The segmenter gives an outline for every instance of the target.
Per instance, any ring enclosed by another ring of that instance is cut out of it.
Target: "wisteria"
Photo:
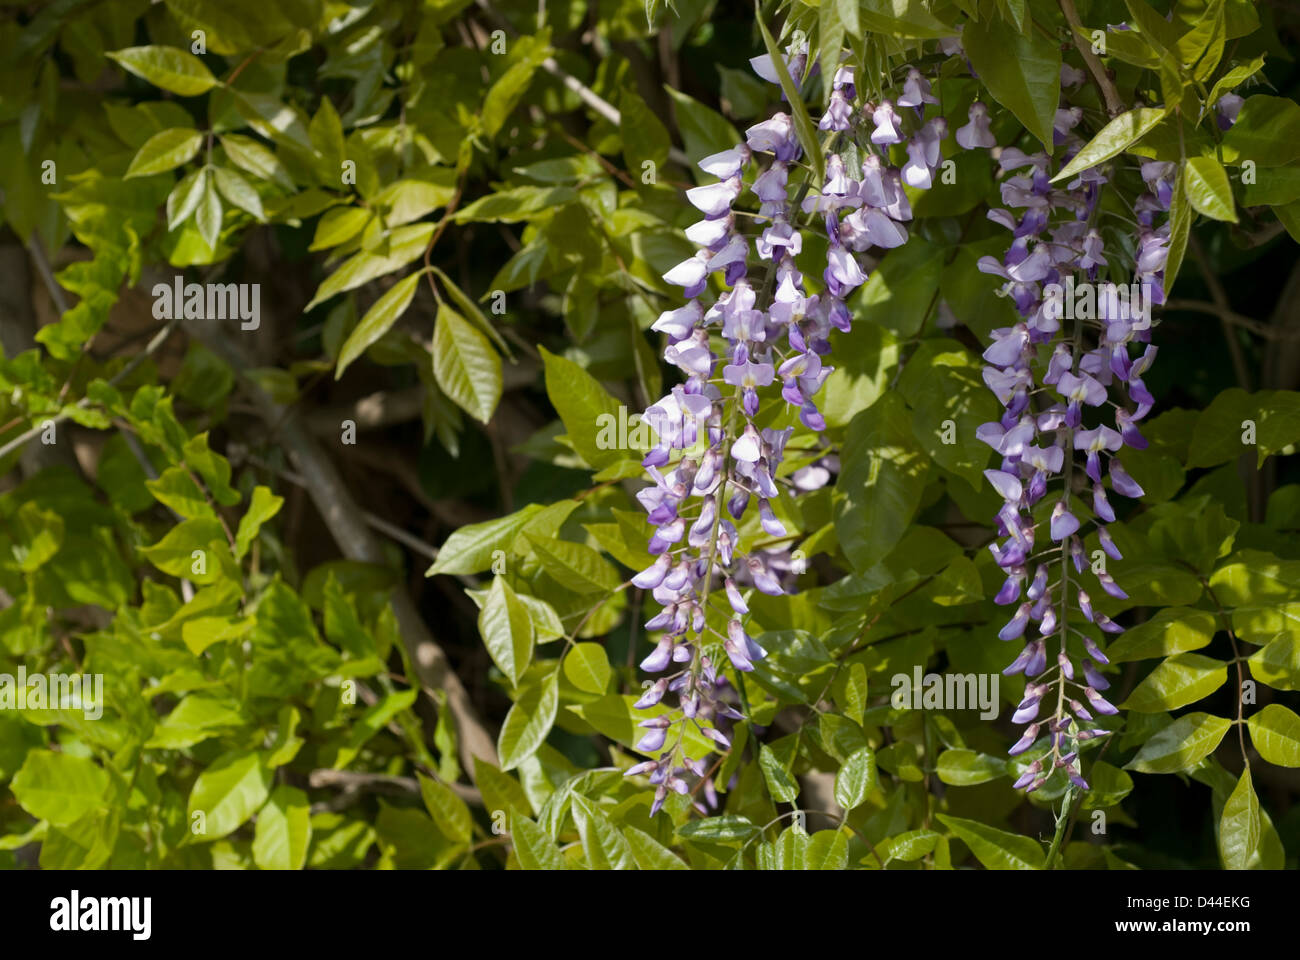
[[[1137,236],[1134,272],[1142,297],[1119,296],[1114,285],[1099,285],[1095,320],[1075,319],[1068,330],[1047,291],[1068,281],[1095,283],[1111,262],[1097,225],[1106,173],[1089,169],[1060,189],[1051,185],[1049,155],[1005,147],[997,153],[1001,172],[1023,171],[1002,181],[1004,208],[990,211],[988,217],[1013,232],[1004,259],[982,258],[979,269],[1006,279],[1004,289],[1023,320],[993,331],[993,343],[984,353],[984,379],[1005,410],[1000,420],[982,425],[977,435],[1003,458],[998,468],[984,473],[1004,503],[995,520],[1000,539],[989,547],[1007,577],[994,602],[1015,608],[998,637],[1025,644],[1004,674],[1023,673],[1029,681],[1012,721],[1028,725],[1009,753],[1023,755],[1046,734],[1050,750],[1028,765],[1014,786],[1033,792],[1059,767],[1076,787],[1089,789],[1078,760],[1079,743],[1105,735],[1095,717],[1119,712],[1102,694],[1110,684],[1098,667],[1109,662],[1100,645],[1070,622],[1074,611],[1106,635],[1122,632],[1120,625],[1093,607],[1090,588],[1122,600],[1129,596],[1102,565],[1088,564],[1082,538],[1087,522],[1094,524],[1101,550],[1112,560],[1123,558],[1106,526],[1117,518],[1102,479],[1109,477],[1111,494],[1139,498],[1144,491],[1122,466],[1121,451],[1148,446],[1138,427],[1154,402],[1142,379],[1157,353],[1150,341],[1150,303],[1163,304],[1163,275],[1171,225],[1154,221],[1170,209],[1173,164],[1142,163],[1141,175],[1148,188],[1135,205]],[[1072,131],[1081,114],[1076,108],[1058,110],[1055,132],[1063,166],[1084,144]],[[1072,497],[1085,493],[1095,520],[1079,519]],[[1070,636],[1078,637],[1086,654],[1077,665],[1069,650]],[[1062,74],[1063,85],[1080,78]],[[1049,667],[1049,641],[1056,658]],[[1087,570],[1096,586],[1083,579]]]
[[[648,548],[658,559],[631,580],[662,607],[645,627],[661,636],[640,667],[651,674],[675,671],[649,685],[635,706],[650,709],[674,693],[677,707],[640,722],[647,731],[636,749],[661,756],[632,766],[628,774],[647,774],[656,788],[653,810],[657,813],[670,791],[688,793],[687,772],[703,778],[707,768],[686,756],[681,744],[688,725],[723,748],[730,747],[729,723],[742,719],[728,682],[702,648],[719,646],[734,670],[747,673],[767,653],[746,630],[747,590],[781,596],[793,581],[788,548],[743,550],[736,527],[755,500],[761,529],[776,541],[788,535],[773,506],[785,484],[802,493],[829,483],[836,460],[825,456],[778,483],[778,472],[792,430],[757,426],[761,389],[780,383],[780,395],[807,428],[818,433],[827,428],[816,399],[830,373],[831,331],[849,332],[852,318],[844,299],[868,280],[860,255],[873,248],[889,249],[906,243],[912,212],[902,184],[927,189],[941,160],[939,145],[947,130],[942,117],[920,123],[924,106],[938,102],[920,71],[909,69],[895,102],[861,103],[851,66],[823,66],[830,78],[829,102],[817,125],[827,138],[824,182],[808,183],[792,116],[783,111],[748,128],[744,143],[700,161],[699,167],[718,181],[691,189],[686,197],[705,217],[685,232],[700,250],[665,274],[665,281],[682,287],[688,304],[663,313],[652,327],[669,338],[664,356],[686,379],[645,412],[659,442],[642,461],[654,483],[637,495],[655,529]],[[795,262],[809,229],[823,230],[828,249],[819,291],[811,292]],[[835,147],[848,131],[874,146],[853,168]],[[777,65],[767,56],[751,61],[758,76],[777,84]],[[713,274],[729,289],[708,306],[701,302]],[[806,66],[803,52],[791,47],[785,67],[797,78]],[[889,163],[889,147],[904,143],[908,159],[901,169]],[[725,634],[707,625],[708,610],[727,614]],[[757,202],[757,211],[736,210],[736,202],[748,192]],[[721,587],[726,607],[709,604]],[[758,231],[750,236],[739,225],[747,219]],[[719,334],[725,347],[715,350],[713,336]]]

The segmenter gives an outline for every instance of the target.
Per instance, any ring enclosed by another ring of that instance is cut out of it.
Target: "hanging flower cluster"
[[[1001,181],[1004,209],[990,210],[988,217],[1012,232],[1005,258],[982,257],[979,269],[1006,279],[1002,292],[1011,298],[1022,321],[992,332],[993,342],[984,353],[984,379],[1005,410],[1000,420],[982,425],[977,435],[1003,458],[999,467],[984,473],[1005,504],[995,518],[1000,539],[989,547],[1007,577],[994,602],[1015,608],[998,637],[1025,645],[1004,673],[1030,678],[1012,721],[1028,725],[1010,754],[1026,753],[1046,732],[1050,749],[1029,765],[1014,786],[1033,792],[1059,767],[1078,788],[1087,789],[1078,760],[1078,743],[1106,734],[1093,716],[1118,712],[1102,693],[1110,684],[1096,667],[1109,661],[1093,639],[1070,624],[1074,610],[1106,634],[1120,633],[1123,628],[1091,606],[1090,588],[1123,600],[1128,594],[1104,569],[1093,574],[1097,586],[1085,582],[1086,558],[1081,536],[1084,524],[1072,509],[1071,496],[1088,493],[1100,547],[1112,559],[1123,559],[1105,524],[1116,519],[1103,479],[1109,476],[1111,493],[1141,498],[1143,490],[1122,466],[1120,451],[1148,446],[1137,425],[1148,413],[1154,400],[1141,379],[1157,353],[1150,341],[1150,303],[1163,304],[1163,278],[1170,228],[1167,216],[1157,228],[1154,221],[1169,209],[1175,166],[1158,162],[1142,163],[1141,175],[1148,188],[1134,206],[1137,228],[1134,277],[1145,297],[1120,296],[1114,284],[1097,286],[1096,319],[1063,328],[1061,301],[1049,294],[1071,281],[1094,284],[1111,265],[1098,226],[1100,191],[1108,176],[1093,167],[1060,189],[1051,186],[1049,155],[1005,147],[996,154],[1002,174],[1023,170]],[[1072,131],[1082,116],[1077,108],[1058,110],[1054,136],[1065,164],[1084,144]],[[991,138],[978,135],[981,115],[971,108],[971,127],[961,146],[992,146]],[[1080,637],[1087,656],[1077,666],[1066,648],[1070,633]],[[1082,83],[1082,74],[1067,67],[1062,86]],[[1054,640],[1055,664],[1048,668],[1048,640]],[[1115,410],[1110,424],[1104,421],[1108,405]],[[1050,514],[1035,508],[1050,501]],[[1040,717],[1045,700],[1051,713]]]
[[[718,181],[686,191],[688,200],[704,217],[685,232],[699,252],[665,274],[665,281],[682,287],[688,304],[662,314],[652,326],[669,337],[664,356],[686,379],[644,413],[659,440],[643,462],[653,483],[637,495],[655,529],[648,546],[656,561],[633,578],[633,585],[650,591],[662,610],[645,624],[648,631],[663,633],[640,667],[652,675],[674,670],[650,685],[635,706],[645,710],[675,694],[677,707],[641,722],[647,732],[636,749],[661,757],[634,765],[627,774],[648,774],[656,789],[652,813],[659,811],[669,792],[688,793],[687,772],[703,778],[705,766],[685,756],[681,741],[688,724],[725,749],[729,722],[743,718],[727,697],[730,685],[701,647],[719,642],[733,669],[746,673],[766,652],[746,630],[747,589],[780,596],[792,579],[788,551],[742,550],[736,526],[755,500],[762,529],[774,539],[787,535],[771,504],[780,495],[777,474],[792,429],[759,428],[760,390],[779,382],[781,396],[813,432],[826,429],[816,398],[830,372],[831,329],[848,332],[852,321],[844,299],[868,279],[858,256],[873,247],[892,248],[906,243],[911,210],[901,185],[929,188],[947,126],[941,117],[920,124],[925,105],[937,102],[921,72],[911,69],[895,102],[860,103],[851,66],[829,66],[830,101],[818,124],[827,138],[824,182],[793,184],[802,152],[791,115],[783,111],[747,129],[744,143],[700,161],[700,167]],[[796,262],[806,228],[823,228],[829,245],[819,293],[810,293]],[[824,487],[838,463],[829,456],[781,480],[800,492]],[[705,610],[720,587],[730,615],[724,635],[708,626]],[[853,170],[834,146],[850,138],[868,150]],[[759,77],[778,84],[777,66],[769,56],[750,61]],[[791,46],[784,59],[791,76],[802,77],[807,55]],[[709,306],[701,301],[714,274],[729,288]],[[906,142],[907,163],[900,169],[889,165],[889,146]],[[757,202],[757,212],[734,209],[747,190]],[[759,229],[748,236],[739,223],[746,219]],[[916,112],[911,122],[897,108]],[[715,350],[715,335],[726,345]]]

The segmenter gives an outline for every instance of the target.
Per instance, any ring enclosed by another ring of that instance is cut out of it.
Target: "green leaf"
[[[513,44],[514,52],[522,51],[518,59],[510,65],[489,89],[483,104],[481,120],[484,131],[489,138],[495,136],[513,111],[530,84],[536,70],[553,52],[548,42],[549,31],[540,36],[522,38]]]
[[[634,868],[635,864],[628,842],[604,813],[585,797],[576,793],[572,795],[572,811],[588,866],[595,870],[624,870]]]
[[[194,842],[211,842],[225,837],[250,819],[269,798],[272,774],[261,755],[255,752],[241,753],[236,751],[222,756],[200,773],[191,790],[188,803],[187,821],[191,826]],[[202,818],[196,818],[195,813],[202,813]]]
[[[1087,145],[1079,151],[1061,171],[1051,178],[1052,183],[1073,177],[1080,172],[1112,158],[1125,150],[1147,133],[1167,115],[1167,110],[1151,108],[1136,108],[1120,115],[1109,121]]]
[[[746,817],[732,814],[690,821],[678,827],[676,832],[679,837],[706,841],[729,842],[744,840],[758,832],[758,827]]]
[[[865,571],[889,554],[902,538],[920,502],[926,465],[925,457],[912,429],[911,418],[901,397],[895,393],[886,393],[869,408],[855,416],[849,427],[841,454],[844,467],[836,486],[834,523],[839,542],[855,570]]]
[[[787,747],[782,751],[786,755],[784,761],[770,744],[761,744],[759,755],[759,765],[771,796],[774,802],[791,803],[799,796],[799,784],[792,774],[790,768],[794,757],[791,749]]]
[[[467,845],[472,839],[473,823],[469,809],[463,800],[448,786],[417,772],[421,793],[424,803],[436,825],[449,839]]]
[[[590,642],[576,643],[564,659],[563,668],[565,675],[578,689],[595,694],[605,694],[611,675],[610,665],[604,647],[598,643]]]
[[[806,870],[843,870],[847,868],[848,862],[849,836],[846,830],[820,830],[811,836],[804,852],[802,868]]]
[[[1281,633],[1248,658],[1252,677],[1276,689],[1285,690],[1300,690],[1300,633]]]
[[[834,786],[834,795],[837,803],[846,811],[850,811],[861,805],[872,792],[878,787],[879,781],[874,751],[868,746],[856,751],[846,758],[836,775]]]
[[[200,59],[187,52],[173,47],[156,45],[127,48],[106,54],[130,72],[163,89],[181,96],[198,96],[219,83]]]
[[[1141,712],[1156,713],[1177,709],[1204,698],[1224,684],[1227,678],[1227,666],[1223,662],[1194,653],[1182,653],[1170,657],[1157,666],[1138,686],[1120,708]]]
[[[287,170],[275,154],[255,139],[237,134],[229,133],[220,136],[219,140],[231,162],[246,172],[250,173],[262,180],[271,182],[291,192],[295,187],[294,182]]]
[[[390,234],[386,257],[362,251],[353,256],[322,282],[312,299],[304,309],[308,310],[338,294],[354,289],[374,279],[400,269],[423,255],[424,251],[436,228],[432,223],[417,223],[396,228]]]
[[[152,735],[145,745],[150,748],[174,750],[190,747],[211,737],[225,734],[246,725],[248,721],[238,702],[228,697],[201,691],[187,695],[155,728]],[[183,629],[208,617],[193,621],[187,621]]]
[[[433,341],[433,371],[438,384],[450,399],[485,425],[490,419],[500,399],[503,387],[501,359],[488,340],[479,330],[444,303],[439,306]]]
[[[343,161],[347,158],[342,123],[329,97],[322,97],[316,113],[308,125],[308,137],[313,150],[323,158],[317,165],[323,185],[334,186],[339,182]]]
[[[939,755],[936,768],[937,775],[943,783],[955,786],[971,786],[993,780],[1006,775],[1006,762],[1000,758],[964,749],[949,749]]]
[[[1249,768],[1243,772],[1236,786],[1225,803],[1220,817],[1218,843],[1220,855],[1225,869],[1234,870],[1247,869],[1259,846],[1261,835],[1261,819],[1258,799],[1254,791]]]
[[[639,869],[659,871],[664,870],[687,870],[691,869],[679,857],[648,834],[632,826],[623,826],[623,833],[633,857]]]
[[[599,427],[606,422],[606,416],[618,421],[620,405],[594,377],[576,363],[538,347],[543,359],[547,394],[565,426],[569,440],[578,454],[592,467],[601,468],[627,458],[627,453],[617,449],[603,449],[597,441]]]
[[[756,0],[755,16],[763,41],[791,110],[795,132],[803,148],[806,158],[813,168],[813,183],[819,185],[824,181],[824,161],[817,127],[810,118],[801,92],[795,79],[791,77],[786,62],[764,20],[759,6]]]
[[[212,177],[206,177],[204,181],[203,193],[195,214],[195,225],[201,237],[211,251],[216,251],[223,220],[222,206]]]
[[[194,518],[201,515],[215,520],[217,515],[208,502],[208,499],[185,467],[168,467],[154,480],[144,480],[144,485],[158,502],[186,518]]]
[[[503,672],[513,687],[517,687],[532,658],[534,646],[534,628],[527,609],[503,577],[497,575],[493,580],[478,618],[479,631],[494,662]]]
[[[1108,763],[1098,760],[1090,768],[1088,777],[1091,789],[1083,795],[1082,808],[1086,810],[1103,809],[1117,804],[1133,790],[1133,782],[1128,773]]]
[[[1117,638],[1105,651],[1111,662],[1135,661],[1181,653],[1209,646],[1217,629],[1215,616],[1208,611],[1182,607],[1161,609],[1153,618],[1131,628]]]
[[[183,622],[181,626],[182,641],[195,656],[202,654],[207,648],[218,642],[239,638],[247,634],[255,623],[254,619],[229,616],[200,616]]]
[[[205,190],[207,173],[206,169],[201,168],[192,171],[181,179],[168,195],[166,209],[169,231],[173,230],[191,216],[196,210]]]
[[[336,363],[335,380],[341,379],[344,370],[371,345],[384,335],[409,307],[424,271],[416,271],[399,281],[374,302],[339,349],[339,355]]]
[[[176,525],[157,543],[141,549],[141,553],[160,570],[173,576],[191,579],[198,583],[210,583],[221,574],[220,553],[229,553],[220,522],[211,518],[195,518]],[[207,570],[200,574],[198,566],[201,560]],[[204,557],[194,557],[195,551],[204,551]]]
[[[1172,773],[1191,768],[1215,750],[1231,726],[1231,721],[1201,712],[1194,712],[1181,717],[1159,731],[1145,743],[1125,768],[1145,773]]]
[[[1226,172],[1216,159],[1209,157],[1193,157],[1186,162],[1185,173],[1187,198],[1193,208],[1199,212],[1214,219],[1235,223],[1237,219],[1231,187]]]
[[[1300,767],[1300,717],[1286,707],[1279,704],[1268,704],[1246,720],[1253,744],[1261,757],[1270,763],[1287,767]]]
[[[22,766],[14,776],[10,786],[13,796],[28,814],[56,826],[68,826],[87,814],[104,806],[110,780],[106,772],[90,760],[82,757],[40,749],[33,749],[28,752]]]
[[[503,771],[511,770],[535,753],[547,736],[554,722],[558,707],[558,679],[556,674],[551,674],[539,683],[526,689],[512,706],[505,719],[498,741],[498,750]]]
[[[1053,152],[1053,125],[1059,102],[1059,78],[1062,59],[1060,45],[1053,39],[1032,30],[1027,35],[1012,33],[993,18],[986,17],[979,22],[968,23],[962,33],[963,46],[975,71],[994,100],[1012,112],[1030,133],[1043,143],[1049,154]]]
[[[1206,101],[1207,104],[1214,104],[1220,99],[1222,95],[1234,89],[1261,69],[1266,59],[1261,55],[1246,63],[1233,68],[1223,75],[1214,85],[1209,96]]]
[[[265,216],[260,197],[254,187],[242,176],[229,168],[217,167],[214,172],[216,185],[221,195],[234,206],[247,212],[259,221],[265,220]]]
[[[996,399],[982,381],[982,364],[964,347],[951,339],[925,340],[908,361],[898,382],[898,390],[912,408],[912,427],[914,435],[931,459],[942,468],[956,473],[977,489],[984,483],[983,470],[988,466],[991,449],[977,437],[978,427],[998,417]],[[873,279],[884,271],[883,267],[873,274]]]
[[[561,186],[548,187],[522,186],[484,196],[457,211],[451,218],[454,222],[514,222],[531,219],[539,214],[552,212],[573,200],[576,195],[572,188]]]
[[[617,589],[621,582],[615,568],[597,552],[584,544],[564,540],[546,539],[528,536],[528,541],[546,573],[567,589],[583,594],[610,593]]]
[[[566,870],[564,857],[555,846],[546,831],[516,810],[512,810],[510,816],[510,833],[516,857],[523,870]]]
[[[1218,568],[1210,578],[1209,584],[1220,603],[1228,607],[1254,605],[1300,599],[1300,560],[1284,560],[1264,551],[1254,550],[1242,550],[1233,554],[1226,563]]]
[[[1247,98],[1240,108],[1236,122],[1224,135],[1222,146],[1224,162],[1238,164],[1248,160],[1260,167],[1282,166],[1300,158],[1300,105],[1288,98],[1261,94],[1257,94]]]
[[[943,269],[944,251],[920,238],[914,237],[905,245],[884,258],[879,267],[873,271],[854,304],[854,317],[878,324],[901,338],[912,337],[919,332],[938,302],[938,288]]]
[[[494,553],[500,552],[503,560],[519,532],[533,516],[543,509],[538,504],[530,503],[520,510],[499,518],[459,527],[451,533],[439,550],[438,557],[426,572],[426,577],[440,574],[465,575],[478,573],[490,568],[494,561]]]
[[[1003,831],[973,820],[964,819],[943,814],[937,814],[937,819],[946,826],[969,847],[973,855],[988,870],[1035,870],[1043,868],[1045,856],[1040,844],[1028,837]]]
[[[172,128],[160,132],[151,137],[136,153],[125,175],[126,179],[153,175],[171,170],[188,162],[197,154],[204,137],[199,131],[185,128]]]
[[[58,552],[64,541],[65,524],[62,517],[53,511],[42,510],[34,499],[23,504],[8,520],[8,531],[13,538],[9,548],[22,573],[32,573],[48,561]]]
[[[262,526],[277,514],[284,502],[284,498],[273,494],[269,488],[259,484],[254,488],[248,508],[241,518],[236,533],[235,557],[241,560],[256,538]]]
[[[310,807],[307,796],[302,790],[289,786],[278,786],[258,814],[252,848],[253,861],[263,870],[298,870],[304,868],[312,834]]]

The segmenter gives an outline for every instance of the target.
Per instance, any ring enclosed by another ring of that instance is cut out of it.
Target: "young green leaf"
[[[1120,115],[1109,121],[1095,137],[1075,155],[1065,167],[1050,180],[1054,183],[1072,177],[1080,172],[1112,158],[1124,151],[1157,125],[1167,114],[1166,110],[1151,108],[1136,108]]]
[[[498,750],[501,760],[501,770],[506,771],[513,769],[535,753],[550,731],[555,719],[558,707],[558,677],[552,673],[539,683],[527,688],[507,713],[498,741]]]
[[[305,864],[312,835],[310,807],[307,796],[301,789],[283,785],[276,788],[258,814],[252,849],[253,860],[261,870],[301,870]]]
[[[438,311],[432,348],[434,374],[439,386],[457,405],[485,424],[490,420],[500,399],[503,387],[501,359],[483,334],[446,304],[440,304]]]
[[[1249,768],[1243,771],[1236,786],[1224,804],[1219,823],[1218,848],[1225,869],[1234,870],[1247,869],[1259,846],[1261,837],[1261,817],[1258,799],[1254,791]]]
[[[173,47],[156,45],[127,48],[106,54],[130,72],[161,88],[181,96],[198,96],[219,83],[200,59],[188,52]]]
[[[340,348],[334,379],[340,379],[347,367],[387,332],[409,307],[424,272],[416,271],[396,283],[373,303]]]
[[[1253,744],[1261,757],[1270,763],[1287,767],[1300,767],[1300,718],[1293,711],[1279,704],[1269,704],[1246,720]]]
[[[535,640],[533,623],[528,611],[504,577],[496,576],[493,580],[478,618],[478,628],[493,661],[506,676],[513,687],[517,686],[532,658]]]
[[[1187,198],[1193,209],[1214,219],[1235,223],[1237,219],[1231,186],[1224,168],[1213,157],[1193,157],[1187,161],[1184,174]]]
[[[1007,832],[976,821],[937,813],[937,819],[946,826],[969,847],[972,853],[987,870],[1033,870],[1042,869],[1045,857],[1043,850],[1039,843],[1028,837]]]
[[[171,170],[188,162],[196,156],[203,141],[203,134],[196,130],[184,128],[172,128],[155,134],[137,151],[124,175],[125,179],[154,175]]]
[[[565,676],[579,689],[589,693],[602,694],[606,692],[611,675],[611,671],[607,655],[603,646],[593,642],[582,642],[574,645],[565,657],[563,665]]]
[[[265,218],[260,196],[249,182],[240,175],[229,168],[217,167],[214,172],[217,187],[223,197],[234,206],[247,212],[260,222]]]

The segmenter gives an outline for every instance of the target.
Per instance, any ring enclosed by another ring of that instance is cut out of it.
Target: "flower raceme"
[[[1149,315],[1134,302],[1112,296],[1099,296],[1095,320],[1066,331],[1044,290],[1064,282],[1094,283],[1111,264],[1098,227],[1100,192],[1109,178],[1098,169],[1085,170],[1062,190],[1050,185],[1048,155],[1005,147],[996,155],[1002,174],[1022,171],[1002,181],[1001,194],[1008,209],[991,209],[989,218],[1012,232],[1005,258],[982,257],[979,269],[1001,277],[1021,319],[1015,326],[993,330],[993,343],[984,352],[984,379],[1005,410],[1001,419],[979,427],[978,436],[1001,456],[1001,464],[984,473],[1005,504],[995,517],[999,539],[989,547],[1006,578],[994,601],[1015,609],[998,637],[1025,644],[1004,674],[1023,673],[1029,681],[1012,722],[1028,725],[1010,754],[1042,749],[1040,734],[1047,736],[1047,750],[1027,767],[1014,786],[1033,792],[1058,768],[1076,788],[1089,789],[1077,759],[1081,743],[1106,734],[1093,715],[1114,715],[1118,710],[1101,694],[1110,684],[1097,667],[1109,662],[1095,639],[1070,624],[1074,611],[1104,634],[1122,633],[1121,626],[1093,607],[1089,588],[1122,600],[1128,596],[1110,574],[1087,563],[1082,537],[1085,528],[1073,500],[1077,491],[1089,496],[1099,548],[1111,559],[1123,559],[1106,525],[1117,518],[1103,480],[1109,477],[1111,493],[1138,499],[1144,491],[1122,466],[1121,451],[1148,446],[1137,425],[1149,412],[1154,400],[1141,379],[1157,353],[1150,341]],[[1173,164],[1149,162],[1139,168],[1147,189],[1135,205],[1137,236],[1133,272],[1153,303],[1161,303],[1170,226],[1167,216],[1174,172]],[[1081,116],[1075,108],[1057,111],[1055,142],[1065,147],[1059,162],[1067,164],[1084,144],[1072,131]],[[1069,650],[1072,633],[1080,641],[1084,656],[1077,661]],[[970,132],[961,146],[991,146]],[[1063,72],[1063,85],[1083,81]],[[1050,512],[1035,511],[1039,503],[1051,503]],[[1113,421],[1105,422],[1106,407],[1113,408]],[[1049,667],[1048,642],[1056,655]]]
[[[644,413],[659,440],[642,461],[653,483],[637,495],[654,530],[647,547],[656,560],[631,581],[651,594],[661,609],[645,625],[659,638],[640,668],[664,676],[647,685],[637,708],[660,708],[671,693],[677,706],[644,719],[637,751],[660,757],[634,765],[627,774],[646,774],[655,788],[654,813],[671,792],[688,794],[687,774],[705,779],[705,799],[713,796],[704,764],[685,755],[683,744],[688,725],[723,749],[730,747],[730,724],[742,718],[734,688],[716,662],[720,655],[738,672],[749,672],[767,653],[746,629],[749,591],[781,596],[793,583],[795,567],[788,547],[744,544],[737,528],[755,500],[762,532],[777,542],[791,539],[773,507],[784,487],[799,494],[828,484],[838,462],[828,455],[784,477],[778,475],[792,430],[758,426],[762,392],[779,384],[780,396],[811,432],[826,429],[816,398],[830,373],[831,331],[849,332],[852,318],[844,300],[868,279],[859,257],[871,248],[891,249],[907,242],[911,209],[902,184],[927,189],[941,160],[939,147],[948,127],[942,117],[920,123],[924,105],[937,102],[921,72],[910,68],[895,101],[861,104],[851,66],[831,66],[829,103],[817,126],[828,135],[824,178],[820,184],[800,182],[802,148],[791,116],[783,111],[748,128],[742,144],[700,160],[699,167],[717,180],[687,191],[687,199],[703,217],[685,231],[698,252],[666,273],[665,281],[683,288],[686,305],[663,313],[651,327],[668,337],[663,359],[680,370],[684,380]],[[827,240],[827,259],[815,293],[795,263],[808,230],[820,230]],[[777,84],[776,64],[767,56],[750,61],[758,76]],[[971,114],[971,143],[987,140],[987,112]],[[857,141],[866,158],[852,164],[834,146],[841,141]],[[784,59],[793,77],[802,75],[806,55],[792,47]],[[907,160],[901,168],[890,165],[889,147],[905,143]],[[710,304],[703,299],[715,275],[727,289]],[[708,625],[707,611],[726,614],[725,632]],[[757,210],[735,208],[748,193]]]

